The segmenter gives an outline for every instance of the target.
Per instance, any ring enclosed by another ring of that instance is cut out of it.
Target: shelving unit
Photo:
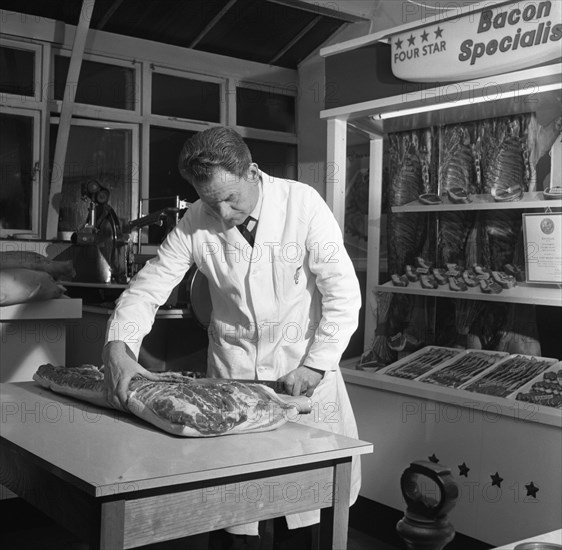
[[[337,176],[328,180],[327,200],[341,226],[344,227],[345,205],[347,125],[352,124],[370,137],[369,205],[367,255],[367,298],[372,299],[372,291],[514,303],[562,306],[560,285],[544,286],[524,284],[496,295],[485,294],[478,289],[459,292],[441,289],[431,290],[422,289],[418,282],[405,287],[395,287],[389,282],[379,280],[381,244],[383,141],[388,133],[480,120],[536,111],[542,105],[558,104],[562,88],[559,65],[548,65],[454,84],[454,101],[450,101],[452,85],[448,85],[325,110],[320,115],[328,122],[328,165],[338,166]],[[545,199],[541,190],[524,193],[522,200],[510,202],[496,202],[491,195],[472,195],[470,204],[454,204],[442,196],[442,204],[428,205],[416,201],[391,209],[395,213],[409,213],[459,211],[533,210],[562,209],[562,199]],[[367,308],[365,323],[365,343],[370,342],[376,328],[371,310]],[[412,110],[420,110],[412,115]]]
[[[562,414],[559,410],[448,387],[442,387],[416,380],[405,380],[380,373],[357,370],[358,357],[340,364],[357,420],[360,437],[377,442],[373,457],[364,460],[361,496],[397,509],[403,506],[398,484],[403,468],[413,460],[434,458],[457,474],[461,493],[450,519],[458,532],[494,545],[533,534],[528,529],[545,532],[559,526],[561,507],[559,492],[550,488],[560,486],[562,429]],[[348,125],[363,132],[370,140],[368,218],[365,350],[371,345],[376,328],[374,314],[380,293],[397,293],[429,297],[562,307],[561,285],[522,284],[498,294],[485,294],[478,287],[459,292],[443,287],[428,291],[415,282],[401,288],[379,279],[384,255],[381,251],[384,141],[388,134],[534,112],[544,105],[561,105],[562,81],[559,63],[425,89],[407,82],[391,96],[327,109],[320,114],[328,126],[328,165],[338,168],[327,181],[327,202],[343,228],[345,215],[347,143]],[[542,192],[533,191],[524,194],[520,201],[496,202],[491,195],[473,195],[468,204],[452,204],[445,196],[439,205],[426,205],[418,201],[392,208],[393,213],[431,213],[436,217],[444,211],[560,211],[562,200],[546,200]],[[540,489],[539,498],[529,497],[525,488],[532,480]],[[506,479],[501,489],[490,484],[493,472]],[[551,184],[560,185],[559,162]],[[394,31],[390,29],[378,41],[385,44]],[[458,471],[463,464],[470,470],[466,476]],[[363,71],[372,71],[372,66],[364,66]],[[326,55],[336,54],[334,46]]]

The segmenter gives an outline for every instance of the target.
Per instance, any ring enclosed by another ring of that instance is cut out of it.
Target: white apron
[[[327,205],[314,189],[302,183],[273,178],[262,172],[263,200],[253,250],[236,228],[228,228],[199,200],[192,206],[159,249],[158,254],[137,275],[134,282],[121,296],[108,328],[108,340],[123,339],[137,355],[143,338],[150,330],[157,307],[164,302],[190,266],[195,262],[208,280],[212,303],[212,318],[209,330],[208,375],[212,377],[275,380],[301,365],[325,371],[325,376],[313,394],[313,415],[303,415],[295,421],[357,439],[356,424],[339,366],[340,358],[357,326],[360,297],[359,286],[352,263],[344,248],[341,231]],[[289,529],[318,522],[319,510],[287,516]],[[360,459],[354,459],[352,470],[351,502],[355,502],[360,486]],[[124,326],[136,319],[135,331]]]

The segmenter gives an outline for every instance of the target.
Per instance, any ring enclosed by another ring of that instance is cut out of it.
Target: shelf
[[[498,294],[487,294],[482,292],[479,287],[469,288],[465,291],[456,292],[451,290],[446,286],[431,290],[422,288],[419,282],[412,282],[406,287],[398,287],[393,285],[391,281],[381,285],[375,285],[376,291],[406,294],[458,299],[467,299],[498,302],[505,303],[521,303],[548,306],[562,306],[562,298],[561,285],[541,286],[524,283],[518,283],[518,286],[511,289],[505,290]]]
[[[182,308],[164,309],[160,308],[156,313],[156,319],[185,319],[192,318],[192,313],[190,308]],[[110,316],[114,310],[111,308],[93,305],[83,305],[83,311],[85,312],[98,314]]]
[[[442,204],[434,205],[429,205],[423,204],[418,200],[414,201],[402,206],[392,206],[392,212],[397,213],[439,211],[448,211],[493,210],[497,211],[498,209],[505,210],[509,209],[516,210],[558,208],[562,207],[562,199],[544,199],[544,194],[541,190],[540,192],[528,192],[524,193],[522,199],[518,201],[506,202],[495,201],[490,194],[479,194],[471,195],[472,202],[459,204],[451,203],[447,196],[441,196]]]
[[[107,289],[126,289],[128,286],[128,284],[120,283],[91,283],[75,281],[60,281],[61,284],[66,287],[92,288]]]
[[[65,297],[55,299],[11,305],[0,307],[0,321],[40,320],[49,319],[74,319],[82,317],[82,300]]]

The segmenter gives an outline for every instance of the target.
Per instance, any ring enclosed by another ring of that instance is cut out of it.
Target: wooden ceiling
[[[318,48],[343,25],[362,20],[353,15],[297,0],[96,0],[90,25],[94,29],[257,62],[295,69],[301,61]],[[77,25],[82,3],[78,0],[0,0],[0,9],[63,21],[68,24]]]

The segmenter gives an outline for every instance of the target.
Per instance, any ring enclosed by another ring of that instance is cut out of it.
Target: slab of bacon
[[[221,379],[200,381],[195,378],[178,373],[168,373],[156,382],[139,377],[132,380],[129,387],[127,405],[129,412],[165,431],[178,436],[203,437],[266,431],[276,429],[298,414],[296,406],[300,398],[281,399],[272,389],[258,383],[243,383]],[[92,364],[78,367],[63,367],[46,364],[39,367],[33,378],[42,386],[59,393],[103,407],[109,407],[104,397],[104,376],[102,371]]]

